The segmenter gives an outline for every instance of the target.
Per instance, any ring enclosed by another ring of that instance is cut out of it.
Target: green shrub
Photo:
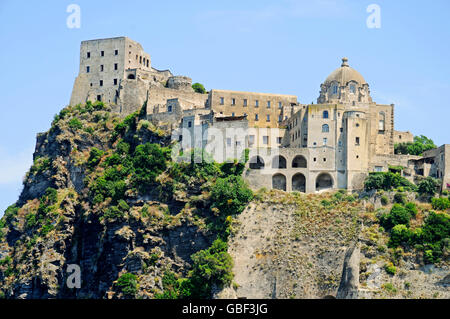
[[[325,207],[328,207],[332,205],[332,202],[328,200],[324,199],[321,201],[321,205]]]
[[[120,218],[124,216],[124,212],[116,206],[109,206],[111,207],[107,208],[103,215],[103,218],[107,220],[111,220]]]
[[[206,89],[205,88],[202,84],[198,83],[194,83],[192,86],[192,87],[196,93],[206,94],[204,93],[206,93]]]
[[[407,204],[406,202],[405,209],[407,210],[411,217],[415,217],[417,215],[418,211],[416,204],[413,202],[408,202]]]
[[[166,169],[167,154],[166,150],[161,148],[158,144],[153,144],[148,143],[137,146],[133,156],[134,173],[132,177],[133,183],[140,191],[148,191],[154,186],[155,180],[158,175]]]
[[[53,188],[50,187],[46,189],[46,190],[43,197],[41,198],[41,202],[44,202],[48,205],[52,205],[56,203],[57,201],[57,190]]]
[[[180,282],[172,271],[165,271],[162,280],[163,289],[163,293],[161,294],[155,294],[155,299],[175,299],[179,298],[180,292]]]
[[[381,199],[381,204],[385,206],[386,205],[389,203],[389,199],[386,195],[382,195],[384,196],[381,196],[380,201]]]
[[[68,125],[71,129],[76,130],[81,129],[83,126],[82,122],[77,118],[75,117],[71,119],[68,123]]]
[[[394,201],[395,203],[404,204],[402,205],[406,204],[406,195],[404,193],[398,192],[394,195]]]
[[[405,209],[402,205],[398,204],[394,204],[391,209],[392,210],[388,213],[390,214],[382,214],[379,219],[380,220],[380,224],[386,229],[390,229],[395,226],[401,224],[405,225],[409,227],[409,224],[411,216],[407,209]]]
[[[51,159],[48,157],[37,157],[34,161],[32,166],[30,169],[30,175],[35,175],[39,173],[43,172],[51,168]]]
[[[402,187],[406,190],[412,190],[412,191],[416,190],[416,186],[398,173],[386,172],[371,172],[365,181],[365,190],[390,190],[394,188]]]
[[[414,142],[410,142],[395,144],[394,146],[394,150],[395,154],[403,154],[420,155],[425,151],[435,148],[436,148],[436,146],[432,140],[423,135],[419,135],[421,136],[415,136],[414,138]]]
[[[129,210],[130,208],[128,204],[123,200],[120,200],[118,204],[118,208],[123,212],[125,212]]]
[[[54,225],[50,224],[49,225],[48,223],[43,225],[40,231],[40,235],[44,237],[51,231],[55,228]]]
[[[233,276],[232,269],[233,265],[233,261],[227,250],[227,243],[217,238],[213,243],[211,247],[205,250],[202,250],[192,255],[193,267],[189,274],[189,279],[181,283],[180,288],[182,290],[181,295],[182,297],[197,298],[211,298],[211,289],[214,285],[220,288],[228,285],[231,283]]]
[[[87,162],[88,167],[92,168],[96,166],[100,161],[104,153],[103,151],[98,149],[94,147],[92,147],[90,151],[90,155]]]
[[[102,194],[96,194],[93,199],[93,203],[95,204],[99,204],[103,202],[104,200],[104,198]]]
[[[450,208],[450,201],[448,198],[444,197],[439,197],[441,198],[432,198],[431,202],[432,206],[433,209],[438,210],[445,210]]]
[[[12,220],[16,217],[19,209],[20,208],[15,205],[17,204],[12,204],[14,205],[11,205],[6,209],[2,218],[1,217],[1,221],[4,221],[3,227],[8,224],[10,224]]]
[[[384,268],[387,273],[392,275],[396,275],[395,274],[397,270],[397,268],[390,262],[386,264],[385,264]]]
[[[224,178],[218,178],[215,184],[212,188],[211,193],[212,206],[218,209],[222,215],[231,215],[241,213],[249,201],[253,198],[253,194],[244,181],[240,176],[231,175],[231,176]]]
[[[116,285],[126,298],[127,297],[135,297],[135,296],[137,292],[137,276],[131,273],[123,273],[118,279],[116,283]]]
[[[418,190],[419,194],[424,195],[434,195],[438,190],[440,186],[440,184],[438,180],[431,177],[428,177],[419,182],[418,186]]]
[[[403,244],[405,244],[409,242],[411,236],[411,232],[406,225],[400,224],[398,224],[392,228],[388,245],[391,247],[397,247]]]

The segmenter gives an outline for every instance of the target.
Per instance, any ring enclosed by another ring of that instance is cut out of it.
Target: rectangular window
[[[232,117],[236,116],[235,115],[234,111],[233,113],[232,111]]]
[[[255,121],[258,121],[259,119],[259,118],[258,114],[255,114]]]
[[[231,146],[231,138],[227,138],[227,146]]]
[[[340,132],[343,132],[343,127],[340,127]]]
[[[90,52],[87,52],[87,58],[90,58]]]
[[[101,51],[101,56],[104,57],[104,51]]]
[[[271,106],[271,102],[269,101],[267,101],[267,108],[270,108]]]
[[[90,66],[87,66],[86,69],[86,73],[89,73],[90,71]]]
[[[189,120],[188,125],[189,128],[192,127],[192,122],[190,121]]]
[[[224,97],[220,97],[220,105],[224,105]]]
[[[279,115],[278,120],[278,122],[282,122],[283,118],[282,120],[282,115]]]
[[[101,101],[101,95],[97,95],[97,101]]]
[[[375,166],[375,172],[382,172],[383,171],[383,167],[381,166]]]
[[[360,143],[360,138],[358,137],[356,137],[355,141],[355,145],[359,145]]]
[[[114,85],[117,85],[118,81],[117,83],[117,79],[114,79]]]
[[[277,143],[280,144],[282,143],[282,137],[277,137]]]
[[[146,63],[146,67],[149,67],[149,60],[147,60]]]
[[[248,139],[249,145],[249,146],[253,145],[255,140],[255,136],[253,135],[249,135],[249,141]]]
[[[282,107],[282,102],[279,102],[278,105],[279,109],[283,108]]]
[[[117,57],[118,54],[118,52],[117,48],[114,52],[114,53]]]
[[[247,99],[244,99],[243,102],[243,106],[247,106]]]
[[[257,100],[255,100],[255,107],[259,107],[259,101]]]
[[[327,138],[323,138],[323,145],[327,145]]]
[[[236,141],[236,143],[235,143],[237,147],[240,147],[241,146],[241,142],[240,141]]]
[[[267,115],[266,122],[270,122],[270,115]]]
[[[236,105],[236,101],[235,98],[232,98],[231,106],[232,105]]]
[[[103,72],[104,70],[104,65],[100,65],[100,71]]]
[[[100,80],[100,86],[103,86],[103,80]]]
[[[114,70],[118,70],[118,65],[116,62],[114,65]]]
[[[268,145],[269,136],[263,136],[263,143],[264,145]]]

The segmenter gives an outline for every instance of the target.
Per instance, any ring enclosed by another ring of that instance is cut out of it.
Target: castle
[[[245,148],[249,149],[249,162],[243,176],[254,190],[263,187],[288,191],[313,192],[336,188],[352,190],[362,189],[364,181],[369,172],[388,171],[391,166],[401,166],[403,176],[412,181],[428,176],[441,179],[443,189],[450,189],[450,144],[426,152],[421,156],[394,154],[394,143],[413,142],[413,135],[409,132],[402,132],[394,130],[394,105],[378,104],[371,99],[369,85],[361,74],[350,66],[347,58],[342,58],[342,64],[328,76],[321,85],[317,104],[301,104],[296,96],[290,95],[233,91],[212,89],[207,93],[193,92],[191,78],[184,76],[175,76],[168,70],[158,70],[152,67],[150,55],[144,52],[140,44],[126,37],[113,38],[83,41],[81,45],[79,74],[75,81],[70,102],[71,105],[97,100],[110,104],[116,112],[126,115],[140,109],[145,103],[147,107],[147,118],[156,125],[170,129],[182,149],[202,148],[212,153],[215,160],[221,162],[234,158],[241,158]]]

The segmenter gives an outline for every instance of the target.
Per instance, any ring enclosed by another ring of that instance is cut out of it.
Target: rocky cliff
[[[376,193],[364,199],[343,191],[311,195],[261,190],[253,196],[240,177],[244,168],[242,164],[197,164],[172,160],[170,136],[144,119],[145,108],[124,118],[118,117],[103,103],[88,104],[64,108],[54,119],[50,131],[38,135],[33,164],[24,180],[24,188],[17,202],[6,210],[0,222],[0,298],[187,298],[192,297],[245,298],[363,298],[408,297],[449,298],[447,252],[439,262],[426,263],[423,254],[414,248],[401,250],[388,247],[389,235],[379,224],[380,209],[390,209],[391,203],[382,207]],[[421,226],[430,208],[425,204],[420,207],[414,222]]]

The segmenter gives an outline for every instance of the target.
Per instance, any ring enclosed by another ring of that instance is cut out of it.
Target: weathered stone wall
[[[394,138],[393,140],[394,144],[403,143],[413,142],[414,140],[414,136],[411,132],[407,131],[394,131]]]
[[[289,95],[262,93],[246,92],[222,90],[214,90],[209,91],[209,106],[217,113],[226,116],[239,116],[248,115],[249,127],[279,128],[284,120],[286,116],[291,116],[291,110],[297,103],[297,97],[293,95]],[[243,104],[245,99],[248,105]],[[223,98],[223,104],[221,104],[221,98]],[[270,107],[267,106],[270,101]],[[255,105],[258,101],[258,106]],[[235,102],[233,105],[233,98]],[[257,114],[258,119],[255,118]]]

